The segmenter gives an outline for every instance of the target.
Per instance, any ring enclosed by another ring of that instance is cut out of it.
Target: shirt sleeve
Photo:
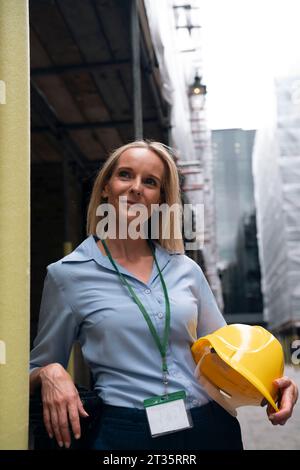
[[[50,265],[47,269],[47,273],[44,284],[40,309],[37,335],[34,341],[32,350],[30,356],[30,372],[37,368],[56,362],[60,363],[63,367],[67,367],[71,349],[77,335],[78,329],[75,317],[71,307],[67,302],[63,286],[58,283],[52,270]]]
[[[216,300],[212,291],[200,267],[197,264],[198,277],[199,281],[199,286],[197,290],[199,294],[198,297],[198,317],[197,334],[197,338],[204,336],[211,333],[216,330],[226,325],[226,322],[223,316],[218,307]]]

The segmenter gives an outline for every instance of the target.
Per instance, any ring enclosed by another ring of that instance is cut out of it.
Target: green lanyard
[[[133,289],[121,272],[119,270],[113,259],[107,246],[105,241],[101,239],[103,245],[107,255],[109,259],[119,276],[121,281],[128,289],[133,299],[140,309],[145,319],[156,344],[160,352],[162,360],[163,383],[166,385],[168,384],[167,374],[168,374],[166,355],[169,338],[170,330],[170,306],[168,294],[166,286],[163,277],[156,259],[155,253],[153,249],[151,241],[149,243],[152,253],[155,262],[159,273],[160,278],[164,293],[166,307],[165,324],[163,339],[162,343],[160,339],[149,315],[146,310],[144,306],[135,293]]]

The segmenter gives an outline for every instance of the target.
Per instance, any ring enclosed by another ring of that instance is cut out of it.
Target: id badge
[[[144,405],[146,412],[151,434],[154,437],[179,431],[193,427],[192,419],[189,411],[186,409],[184,401],[186,397],[185,391],[179,391],[165,395],[153,397],[144,400]]]

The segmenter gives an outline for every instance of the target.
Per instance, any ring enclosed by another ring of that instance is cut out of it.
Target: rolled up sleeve
[[[63,367],[67,367],[68,362],[72,346],[77,336],[78,328],[75,315],[71,307],[66,298],[63,286],[57,279],[54,270],[49,265],[47,269],[47,273],[44,284],[40,309],[37,335],[34,341],[32,350],[30,356],[30,372],[37,368],[56,362],[60,363]]]

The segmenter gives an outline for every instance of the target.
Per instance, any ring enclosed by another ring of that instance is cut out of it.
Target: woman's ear
[[[106,183],[103,188],[101,193],[101,197],[105,199],[109,198],[108,197],[108,184]]]
[[[106,191],[104,189],[101,193],[101,202],[107,202],[108,200],[108,195]]]

